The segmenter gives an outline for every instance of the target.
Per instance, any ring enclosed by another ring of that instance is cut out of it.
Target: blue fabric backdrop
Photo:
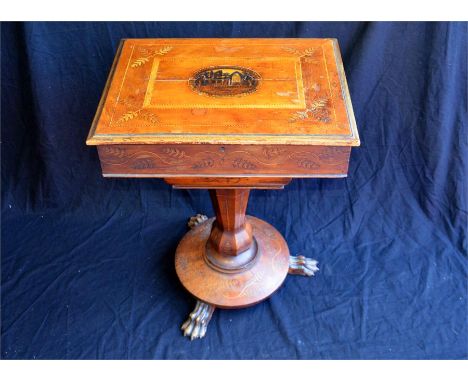
[[[467,27],[467,23],[212,23],[50,23],[2,24],[1,100],[2,146],[2,266],[1,357],[8,359],[193,359],[363,359],[468,358],[467,297]],[[102,179],[96,149],[84,143],[120,39],[129,37],[338,37],[362,143],[352,154],[348,179],[295,180],[282,191],[252,191],[248,212],[270,222],[287,238],[292,254],[303,254],[319,259],[321,269],[315,278],[288,277],[282,288],[269,300],[246,310],[216,311],[205,340],[191,342],[182,336],[179,327],[195,303],[178,282],[174,269],[174,249],[186,230],[186,218],[198,212],[213,214],[207,191],[173,190],[159,179]]]

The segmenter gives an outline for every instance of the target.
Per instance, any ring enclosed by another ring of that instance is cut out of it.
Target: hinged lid
[[[130,39],[122,41],[87,141],[89,145],[134,143],[165,144],[189,143],[246,144],[282,144],[358,146],[359,139],[337,42],[335,39]]]

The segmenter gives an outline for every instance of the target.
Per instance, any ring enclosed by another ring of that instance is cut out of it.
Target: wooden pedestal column
[[[281,286],[288,272],[289,264],[289,250],[283,237],[275,228],[263,221],[245,214],[250,189],[213,189],[210,193],[216,216],[193,228],[182,239],[176,251],[176,271],[184,287],[197,299],[213,306],[224,308],[240,308],[255,304],[267,298]]]
[[[245,214],[250,190],[246,189],[221,189],[219,190],[210,190],[210,194],[216,215],[216,219],[213,223],[210,235],[206,245],[205,258],[210,265],[221,272],[234,273],[247,269],[253,264],[256,259],[258,248],[256,241],[253,236],[251,224],[247,220]]]

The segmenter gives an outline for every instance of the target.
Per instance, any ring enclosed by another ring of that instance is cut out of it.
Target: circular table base
[[[254,236],[258,245],[258,251],[255,263],[248,269],[238,273],[224,273],[216,270],[209,266],[204,258],[205,247],[209,236],[214,218],[208,220],[192,229],[183,237],[176,250],[175,262],[177,275],[185,288],[197,299],[220,308],[240,308],[253,305],[267,298],[281,286],[288,272],[289,264],[289,250],[283,237],[276,229],[266,222],[251,216],[246,216],[252,227]]]

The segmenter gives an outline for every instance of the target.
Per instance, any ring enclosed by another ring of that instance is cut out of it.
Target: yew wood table
[[[281,189],[294,178],[311,177],[343,177],[347,175],[351,146],[359,146],[359,139],[337,41],[333,39],[126,39],[121,42],[87,141],[87,145],[97,145],[104,177],[149,177],[162,178],[175,188],[198,188],[209,189],[216,216],[208,220],[203,214],[192,217],[189,222],[190,230],[182,239],[175,253],[176,272],[182,284],[197,300],[195,309],[182,326],[185,335],[195,338],[203,337],[215,308],[239,308],[251,306],[267,298],[280,287],[288,273],[311,276],[318,270],[316,261],[302,256],[290,256],[286,241],[276,229],[266,222],[245,214],[250,189]]]

